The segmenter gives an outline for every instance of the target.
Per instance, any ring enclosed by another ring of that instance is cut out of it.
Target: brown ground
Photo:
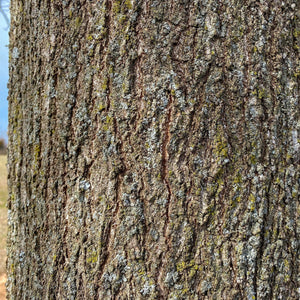
[[[6,260],[6,245],[7,223],[7,211],[6,207],[7,193],[7,183],[6,156],[0,154],[0,300],[5,299],[5,289],[6,275],[5,270],[6,270],[5,266]]]

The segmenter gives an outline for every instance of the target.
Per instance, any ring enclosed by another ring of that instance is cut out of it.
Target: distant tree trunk
[[[7,288],[10,299],[299,299],[299,149],[299,80],[300,76],[299,53],[300,42],[299,1],[237,1],[186,0],[176,1],[123,0],[89,1],[31,1],[11,0],[9,109],[9,190],[8,279]]]
[[[7,150],[6,142],[4,138],[0,138],[0,155],[5,155]]]

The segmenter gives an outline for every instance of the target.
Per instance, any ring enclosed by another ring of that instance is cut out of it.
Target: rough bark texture
[[[300,25],[299,1],[207,0],[150,1],[130,0],[81,1],[35,0],[29,1],[11,0],[9,111],[9,176],[8,295],[9,299],[299,299],[299,164],[300,160],[299,67]]]

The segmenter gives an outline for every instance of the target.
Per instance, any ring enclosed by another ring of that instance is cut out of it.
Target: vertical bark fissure
[[[116,234],[117,226],[119,225],[117,221],[120,208],[120,200],[121,202],[120,196],[121,192],[122,180],[124,176],[127,169],[125,159],[125,155],[123,149],[123,143],[122,138],[119,133],[117,120],[114,116],[113,121],[114,131],[115,137],[120,139],[118,152],[119,150],[120,163],[121,165],[116,167],[115,174],[115,208],[113,214],[109,223],[108,233],[106,239],[104,254],[104,259],[100,266],[100,269],[98,279],[101,280],[104,274],[105,268],[111,257],[113,252],[112,244],[115,240],[114,237]],[[112,234],[112,229],[114,226],[114,234]]]
[[[170,212],[172,192],[170,184],[168,177],[169,176],[168,172],[169,172],[168,166],[169,156],[168,149],[171,137],[170,129],[172,120],[173,101],[173,97],[170,91],[168,103],[166,109],[166,114],[164,126],[163,131],[164,129],[164,134],[162,144],[162,167],[161,165],[162,171],[162,179],[165,184],[167,190],[168,196],[165,209],[166,210],[164,215],[165,217],[165,221],[163,229],[163,235],[165,239],[166,249],[164,253],[162,254],[161,263],[159,267],[158,276],[158,283],[163,297],[166,297],[166,291],[162,282],[162,278],[164,271],[163,269],[165,257],[169,254],[171,238],[167,235],[167,231],[170,221]]]
[[[172,192],[168,177],[169,177],[168,171],[169,172],[168,166],[169,156],[168,149],[171,137],[170,129],[171,123],[173,104],[173,99],[171,93],[169,96],[169,100],[166,109],[167,113],[166,114],[166,118],[164,126],[164,137],[162,145],[162,179],[166,186],[168,192],[168,196],[166,208],[167,223],[165,225],[164,234],[165,236],[165,230],[167,225],[169,221],[169,210],[171,199]]]
[[[111,28],[111,21],[112,15],[111,17],[112,11],[112,3],[110,0],[106,0],[105,3],[105,18],[104,25],[106,29],[105,43],[104,44],[103,50],[106,51],[108,50],[109,40],[110,42]],[[109,75],[107,78],[108,82],[107,80],[106,100],[106,111],[107,113],[110,109],[111,101],[110,102],[111,84],[111,79]],[[107,71],[109,69],[108,56],[107,52],[105,62]]]

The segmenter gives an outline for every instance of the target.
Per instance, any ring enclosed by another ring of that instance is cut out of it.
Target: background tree
[[[6,154],[6,147],[7,149],[6,143],[4,138],[0,138],[0,154]]]
[[[6,29],[10,28],[9,27],[9,19],[8,15],[9,7],[9,1],[1,0],[0,1],[0,13],[1,15],[4,19],[7,24],[7,28]]]
[[[208,0],[180,1],[119,0],[91,1],[11,1],[9,123],[9,175],[8,298],[13,299],[295,299],[299,297],[299,186],[299,57],[299,1],[212,1]]]

